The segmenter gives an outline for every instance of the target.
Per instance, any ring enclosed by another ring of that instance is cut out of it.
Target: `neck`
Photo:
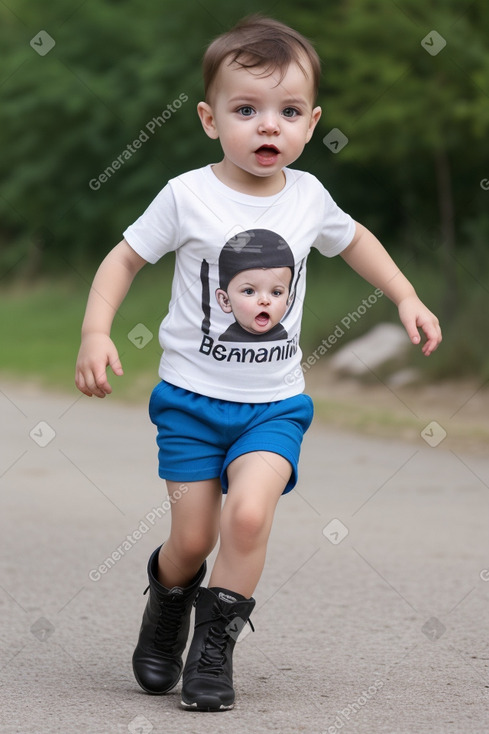
[[[244,194],[255,196],[272,196],[282,191],[286,183],[286,177],[283,169],[270,176],[255,176],[235,167],[232,169],[227,165],[226,158],[211,168],[218,179],[227,186]]]

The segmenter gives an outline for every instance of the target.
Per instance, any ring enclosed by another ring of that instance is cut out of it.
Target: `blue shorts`
[[[189,482],[220,478],[223,494],[228,490],[227,468],[231,462],[239,456],[253,451],[268,451],[276,453],[288,460],[292,468],[291,476],[284,490],[284,494],[292,490],[297,481],[299,454],[303,436],[312,421],[314,404],[308,395],[302,394],[278,401],[266,403],[242,403],[210,398],[161,381],[153,390],[149,405],[150,418],[157,427],[157,442],[159,449],[159,477],[178,482]]]

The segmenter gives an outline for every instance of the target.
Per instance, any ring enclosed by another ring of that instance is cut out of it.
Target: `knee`
[[[213,550],[217,542],[218,533],[214,529],[190,527],[170,534],[173,546],[178,550],[178,555],[190,565],[197,560],[204,560]]]
[[[241,550],[250,550],[267,539],[268,535],[269,522],[266,514],[262,509],[250,503],[240,503],[231,509],[227,516],[223,518],[223,523],[221,529],[221,534],[231,538],[233,543],[238,545]]]

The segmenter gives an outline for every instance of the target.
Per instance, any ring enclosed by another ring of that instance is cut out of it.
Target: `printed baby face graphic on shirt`
[[[288,334],[280,322],[287,311],[293,299],[292,286],[294,274],[294,260],[289,245],[276,233],[269,230],[257,229],[240,233],[228,241],[222,249],[219,259],[219,287],[215,293],[216,299],[223,312],[234,316],[234,321],[219,337],[219,341],[238,341],[243,342],[287,339]]]
[[[286,338],[287,334],[280,323],[288,308],[291,282],[292,276],[290,268],[251,269],[243,271],[234,276],[230,282],[226,291],[220,289],[216,290],[216,298],[222,310],[226,313],[233,313],[236,322],[230,328],[231,332],[248,342],[253,334],[255,340],[265,333],[271,339]],[[228,330],[219,338],[223,341],[230,340]],[[279,331],[274,327],[280,326]]]

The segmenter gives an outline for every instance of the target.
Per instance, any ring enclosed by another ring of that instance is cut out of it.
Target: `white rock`
[[[349,342],[332,356],[329,363],[332,370],[341,373],[354,376],[362,376],[384,364],[394,359],[401,359],[411,345],[409,338],[402,326],[390,323],[380,323],[363,336]]]
[[[418,369],[408,367],[397,371],[388,377],[386,384],[392,388],[399,388],[414,385],[420,382],[422,378],[422,372]]]

